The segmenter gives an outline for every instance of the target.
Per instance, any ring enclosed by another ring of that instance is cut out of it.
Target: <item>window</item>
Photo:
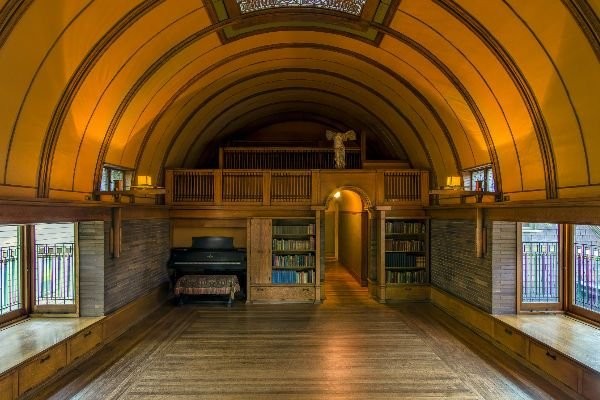
[[[562,306],[561,291],[562,286],[561,279],[561,273],[560,228],[558,224],[542,223],[520,223],[520,273],[518,281],[520,288],[520,310],[560,310]]]
[[[75,253],[75,223],[58,223],[54,224],[35,224],[35,250],[34,303],[35,311],[45,311],[76,312],[76,276]]]
[[[574,235],[573,246],[573,268],[570,287],[571,297],[569,306],[570,310],[584,315],[593,319],[600,319],[600,227],[593,225],[575,225],[573,230]]]
[[[100,191],[113,191],[128,190],[131,188],[133,175],[133,170],[124,168],[123,167],[113,166],[105,164],[102,170],[102,174],[100,186]]]
[[[22,233],[22,227],[15,225],[0,225],[0,323],[19,316],[25,313],[23,282],[22,247],[21,243]]]
[[[73,314],[77,312],[77,299],[78,281],[76,231],[76,223],[53,223],[21,226],[17,225],[0,225],[0,324],[32,312]]]
[[[567,310],[572,313],[600,322],[600,226],[592,225],[564,225],[548,223],[520,223],[518,231],[519,255],[518,287],[519,299],[519,309],[525,311]]]
[[[484,166],[478,167],[470,169],[463,171],[463,178],[464,186],[465,190],[471,191],[475,191],[480,190],[486,192],[495,192],[495,183],[492,166],[490,165],[486,165]]]

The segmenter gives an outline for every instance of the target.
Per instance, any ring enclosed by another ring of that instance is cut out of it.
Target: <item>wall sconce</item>
[[[337,199],[341,196],[341,192],[340,191],[336,191],[334,195],[332,196]]]

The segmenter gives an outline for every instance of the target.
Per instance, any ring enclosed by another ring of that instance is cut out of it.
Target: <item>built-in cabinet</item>
[[[317,211],[314,217],[280,218],[250,218],[248,222],[248,250],[249,302],[320,302],[320,217]]]
[[[400,211],[379,210],[379,223],[377,235],[378,255],[377,259],[378,265],[377,281],[369,284],[377,287],[370,292],[382,302],[389,300],[428,300],[430,296],[429,275],[429,220],[423,217],[413,216],[402,216]]]

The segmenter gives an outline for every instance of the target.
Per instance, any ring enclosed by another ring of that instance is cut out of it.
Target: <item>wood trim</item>
[[[575,273],[574,250],[573,251],[575,236],[575,225],[567,225],[566,229],[567,233],[565,237],[569,240],[565,240],[565,273],[567,284],[564,291],[565,305],[565,309],[576,318],[580,318],[584,320],[588,320],[595,325],[600,324],[600,313],[585,309],[574,304],[575,298],[574,289],[575,291]]]

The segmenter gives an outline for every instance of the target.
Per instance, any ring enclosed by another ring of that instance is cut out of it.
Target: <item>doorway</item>
[[[365,209],[361,196],[351,189],[344,189],[336,192],[329,202],[325,211],[325,259],[331,263],[335,261],[344,267],[347,271],[361,286],[366,287],[368,283],[368,213]]]

